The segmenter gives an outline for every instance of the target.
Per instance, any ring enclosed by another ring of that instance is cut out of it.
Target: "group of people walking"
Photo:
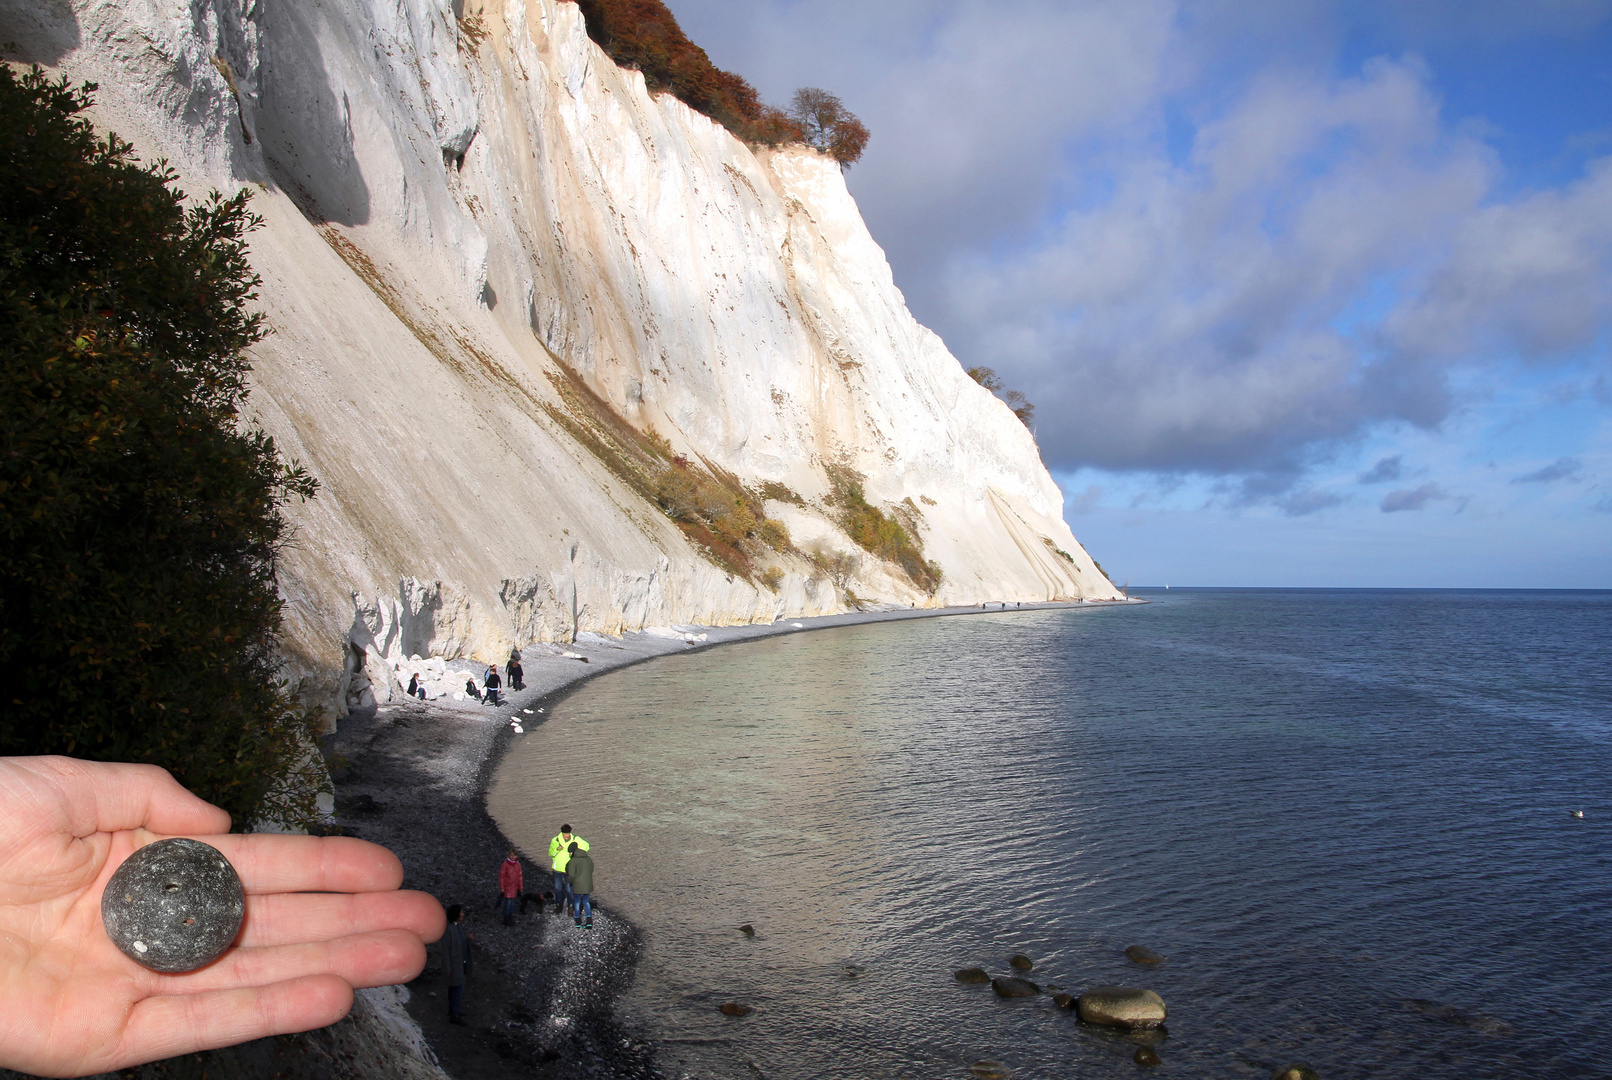
[[[569,912],[576,928],[593,930],[592,894],[594,866],[587,841],[573,832],[571,824],[564,824],[548,846],[553,879],[553,892],[530,893],[525,890],[523,868],[517,850],[510,848],[498,871],[499,897],[497,906],[505,926],[514,926],[518,901],[520,913],[524,913],[528,903],[536,902],[540,909],[552,897],[555,913]],[[463,995],[472,967],[470,943],[473,939],[462,928],[464,906],[456,904],[447,908],[448,926],[443,942],[443,958],[448,978],[448,1001],[450,1022],[463,1025]]]
[[[499,870],[500,905],[504,926],[514,925],[517,900],[523,914],[529,901],[541,905],[552,896],[555,914],[570,910],[575,927],[593,929],[591,897],[594,867],[587,840],[573,833],[569,823],[550,841],[549,854],[553,876],[553,892],[534,895],[525,891],[523,870],[517,850],[510,848]]]
[[[506,678],[511,691],[525,690],[524,673],[519,649],[513,649],[505,667],[505,678],[501,678],[496,665],[489,665],[484,674],[482,687],[477,686],[474,677],[467,679],[465,690],[467,696],[484,703],[496,706],[500,704],[500,692]]]

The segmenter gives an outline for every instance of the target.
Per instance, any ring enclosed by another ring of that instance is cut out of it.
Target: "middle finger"
[[[237,947],[249,948],[319,941],[382,930],[405,929],[425,940],[434,940],[441,935],[445,921],[441,905],[427,893],[407,891],[352,894],[310,893],[285,893],[248,896],[243,930],[236,942]]]

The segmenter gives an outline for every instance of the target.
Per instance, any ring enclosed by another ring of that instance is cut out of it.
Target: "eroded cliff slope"
[[[319,498],[292,509],[298,537],[282,563],[292,652],[337,710],[396,693],[396,661],[412,656],[501,658],[511,646],[685,623],[723,624],[838,611],[854,600],[919,605],[1118,596],[1071,534],[1030,433],[911,316],[834,163],[810,150],[755,151],[668,95],[650,96],[639,73],[619,69],[589,40],[578,8],[560,0],[324,0],[299,4],[236,0],[0,0],[0,36],[27,58],[100,83],[96,118],[152,158],[167,157],[192,192],[252,185],[266,225],[251,241],[272,333],[256,350],[252,415],[323,482]],[[916,543],[872,553],[849,537],[896,526]]]

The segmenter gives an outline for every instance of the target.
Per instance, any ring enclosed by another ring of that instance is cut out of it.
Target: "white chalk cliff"
[[[255,348],[251,415],[323,483],[317,499],[290,509],[298,534],[282,565],[290,647],[302,672],[321,677],[337,709],[396,693],[396,661],[412,656],[501,658],[511,646],[680,624],[728,624],[844,610],[847,589],[863,600],[916,606],[1117,595],[1062,521],[1062,498],[1025,427],[912,318],[834,163],[806,148],[758,151],[611,61],[589,40],[578,8],[555,0],[364,0],[0,0],[0,40],[74,78],[99,82],[95,121],[133,142],[144,159],[168,158],[192,194],[251,185],[266,225],[250,239],[271,335]],[[608,449],[612,413],[699,468],[801,498],[767,501],[766,513],[787,525],[796,551],[757,553],[756,567],[777,568],[773,588],[722,568],[636,487]],[[867,501],[905,520],[943,576],[933,594],[852,543],[839,526],[826,466],[864,475]]]

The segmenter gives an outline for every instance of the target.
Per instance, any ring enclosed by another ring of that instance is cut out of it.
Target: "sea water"
[[[656,661],[587,683],[512,747],[496,776],[490,806],[506,833],[537,859],[563,820],[593,843],[598,898],[643,929],[645,949],[622,1013],[656,1040],[667,1077],[961,1077],[986,1060],[1021,1078],[1133,1076],[1137,1041],[1151,1040],[1169,1077],[1261,1078],[1292,1061],[1340,1078],[1612,1077],[1612,593],[1172,590],[1137,608],[996,613],[810,632]],[[1169,1005],[1164,1033],[1130,1037],[1083,1025],[1045,996],[1011,1001],[954,980],[953,970],[976,965],[1004,975],[1015,952],[1033,958],[1032,980],[1074,992],[1105,983],[1153,988]],[[1168,956],[1157,969],[1130,964],[1122,951],[1138,943]],[[729,1000],[755,1007],[742,1019],[718,1013]]]

